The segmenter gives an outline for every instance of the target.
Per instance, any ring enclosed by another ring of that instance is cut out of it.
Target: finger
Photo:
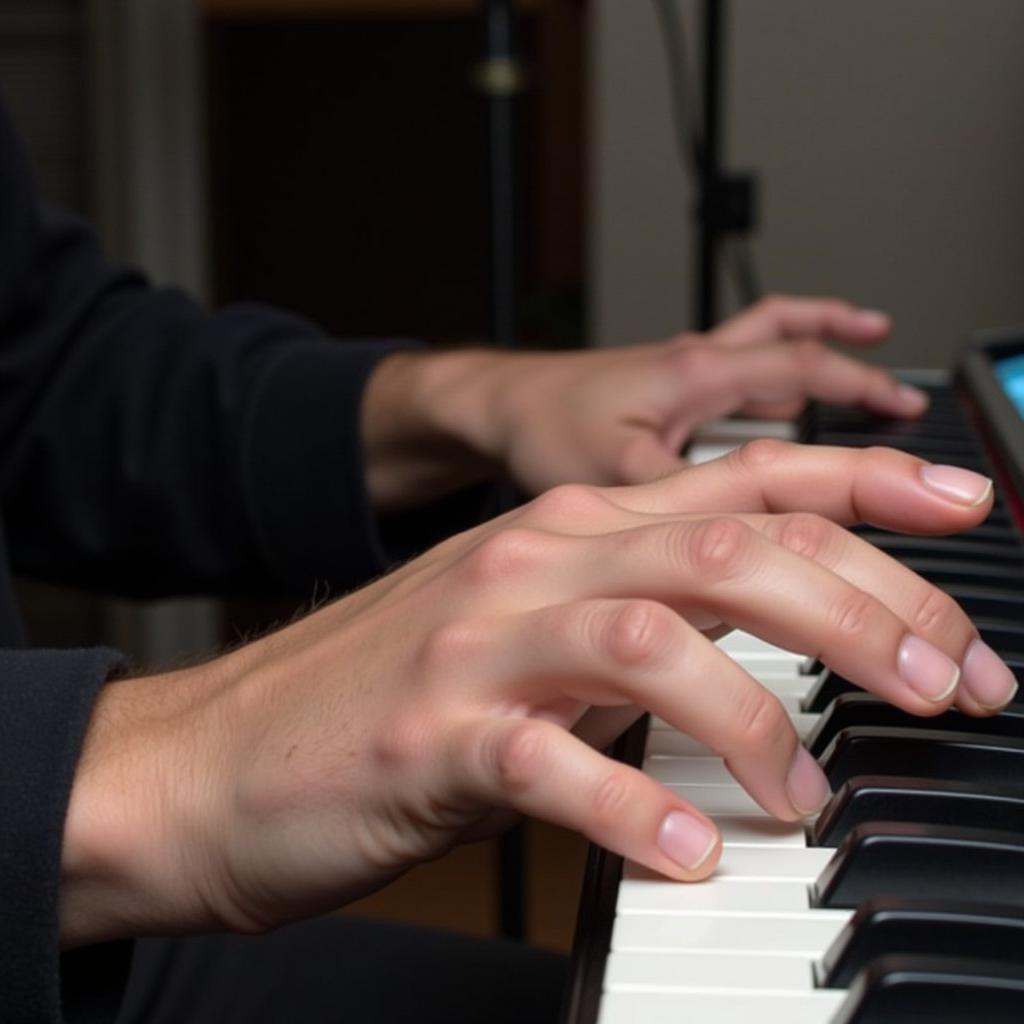
[[[891,321],[887,315],[878,311],[860,309],[840,299],[769,296],[724,323],[710,334],[713,340],[727,346],[741,346],[779,339],[794,339],[810,337],[829,338],[851,344],[878,344],[887,337],[891,328]]]
[[[915,635],[923,638],[963,667],[961,684],[957,689],[956,704],[961,710],[973,715],[990,715],[1005,706],[1015,694],[1017,686],[1013,673],[979,638],[974,625],[952,598],[871,544],[814,514],[796,513],[782,516],[751,516],[745,520],[781,546],[814,561],[879,599],[907,624]]]
[[[737,663],[666,606],[649,600],[595,600],[571,602],[497,620],[491,642],[480,649],[493,652],[477,678],[495,679],[503,696],[513,691],[534,716],[589,729],[578,717],[578,709],[588,707],[634,716],[636,707],[647,708],[725,757],[732,773],[768,813],[790,821],[817,810],[828,796],[827,780],[798,751],[798,738],[782,705]]]
[[[679,881],[696,881],[709,876],[721,855],[720,839],[714,824],[694,807],[636,769],[608,759],[557,726],[537,719],[476,719],[453,735],[450,788],[455,792],[492,805],[504,806],[582,833],[597,844]]]
[[[887,604],[819,564],[772,542],[756,529],[737,518],[713,517],[639,527],[608,536],[567,541],[558,581],[547,582],[548,600],[569,601],[591,597],[642,597],[669,605],[702,629],[717,620],[755,634],[780,647],[821,659],[835,671],[913,714],[933,715],[951,706],[959,675],[958,663],[909,628]],[[907,571],[894,560],[876,584],[882,594]],[[962,628],[972,629],[965,616]]]
[[[915,417],[922,414],[928,406],[928,396],[918,389],[901,383],[884,370],[833,351],[814,339],[804,338],[798,341],[762,343],[730,348],[716,348],[701,353],[700,390],[694,399],[702,415],[717,416],[753,404],[771,407],[786,407],[810,398],[838,405],[861,406],[885,416]],[[692,351],[678,353],[680,371],[692,370],[694,355]]]
[[[676,476],[642,487],[612,489],[607,496],[624,507],[647,513],[768,512],[813,511],[841,524],[868,523],[888,529],[917,534],[944,534],[962,531],[980,523],[992,508],[992,480],[961,468],[930,464],[906,453],[884,448],[852,449],[798,444],[768,439],[748,443],[724,457],[692,467]]]

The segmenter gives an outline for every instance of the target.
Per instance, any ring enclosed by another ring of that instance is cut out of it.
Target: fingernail
[[[791,804],[798,813],[804,816],[813,814],[820,810],[831,797],[831,789],[827,778],[815,759],[802,745],[798,746],[787,775],[786,788]]]
[[[925,465],[919,473],[925,486],[941,496],[958,504],[972,507],[980,505],[989,497],[993,487],[991,479],[975,472],[958,467],[945,465]]]
[[[891,324],[890,317],[882,311],[870,309],[861,309],[856,312],[856,316],[864,327],[875,330],[888,329]]]
[[[902,384],[897,387],[897,399],[903,411],[909,414],[917,414],[924,411],[929,403],[929,398],[926,392],[910,385]]]
[[[952,659],[930,643],[912,634],[907,634],[900,645],[897,656],[898,672],[914,691],[929,701],[938,702],[949,696],[956,687],[960,677],[960,669]]]
[[[689,870],[694,870],[706,861],[714,849],[717,842],[717,833],[696,817],[681,811],[672,811],[665,817],[658,832],[657,843],[661,851],[674,862]]]
[[[975,639],[969,646],[963,661],[963,677],[965,688],[979,705],[989,710],[995,710],[1004,707],[1014,696],[1018,688],[1015,676],[993,649],[980,639]]]

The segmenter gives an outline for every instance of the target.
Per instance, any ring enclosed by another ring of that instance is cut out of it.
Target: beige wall
[[[842,295],[892,312],[898,327],[885,359],[899,365],[946,365],[964,335],[973,328],[1024,321],[1024,2],[1007,0],[730,0],[728,161],[732,168],[756,167],[762,179],[762,220],[754,251],[767,289]],[[690,198],[672,148],[663,57],[652,8],[648,0],[597,0],[594,6],[591,281],[594,340],[603,344],[662,335],[690,322],[691,256]],[[696,4],[685,2],[691,45],[697,38]]]

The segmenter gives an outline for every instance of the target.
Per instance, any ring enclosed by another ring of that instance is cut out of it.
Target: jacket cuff
[[[76,650],[7,650],[0,653],[0,819],[4,824],[4,841],[0,848],[0,951],[3,960],[5,985],[0,993],[0,1019],[11,1024],[56,1024],[63,1019],[58,909],[63,833],[73,777],[97,692],[106,680],[125,666],[120,653],[97,648]],[[115,1008],[127,975],[127,965],[106,975],[104,1005]]]

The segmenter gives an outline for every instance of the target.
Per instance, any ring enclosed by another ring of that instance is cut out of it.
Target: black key
[[[881,775],[960,780],[982,786],[1017,785],[1024,776],[1024,738],[983,736],[964,732],[949,732],[919,728],[871,727],[857,726],[844,729],[837,734],[819,760],[834,789],[857,775]]]
[[[898,1021],[933,1024],[1020,1024],[1024,1011],[1024,977],[1018,965],[963,957],[927,956],[887,956],[872,961],[857,979],[831,1024],[894,1024]]]
[[[823,956],[818,973],[818,986],[826,988],[849,988],[857,975],[870,961],[886,955],[918,955],[963,956],[966,952],[973,958],[1016,965],[1018,971],[1024,974],[1024,918],[1017,909],[1003,906],[961,903],[933,903],[898,899],[894,900],[869,900],[858,908],[853,917]]]
[[[1024,621],[1024,579],[1015,587],[988,587],[966,584],[951,584],[939,585],[941,589],[958,602],[963,609],[972,619],[980,617]]]
[[[817,681],[811,686],[801,703],[801,710],[806,713],[822,713],[839,696],[850,693],[864,693],[864,689],[824,666],[820,671]]]
[[[837,847],[849,832],[858,825],[876,822],[911,822],[960,828],[992,828],[1024,835],[1024,793],[1019,786],[980,788],[976,785],[959,781],[879,776],[855,776],[841,786],[808,830],[808,841],[811,846]]]
[[[963,539],[959,537],[931,537],[909,536],[889,533],[861,534],[861,537],[901,562],[915,558],[931,558],[943,560],[973,562],[988,565],[1015,565],[1019,567],[1020,579],[1024,582],[1024,550],[1018,542],[1004,544]]]
[[[976,442],[968,437],[939,437],[932,434],[911,435],[896,433],[878,433],[842,432],[834,430],[823,430],[814,435],[817,444],[859,448],[873,446],[891,447],[935,461],[937,456],[945,461],[963,460],[973,464],[984,465],[984,457]]]
[[[958,584],[995,588],[1018,589],[1024,587],[1024,574],[1018,566],[998,566],[962,561],[914,557],[903,560],[903,564],[927,580],[937,585]]]
[[[1009,736],[1024,738],[1024,709],[1012,708],[994,716],[982,718],[971,717],[954,710],[926,718],[909,713],[867,692],[851,693],[839,694],[827,707],[805,740],[806,747],[816,757],[821,757],[830,743],[842,729],[855,726],[874,727],[879,726],[970,733],[991,736]]]
[[[950,539],[963,543],[996,544],[1006,544],[1024,553],[1024,539],[1014,527],[995,524],[988,520],[968,531],[952,535]],[[868,525],[858,525],[851,528],[851,532],[872,543],[877,543],[877,538],[892,537],[905,537],[906,535],[884,530]],[[934,538],[941,542],[944,537]]]
[[[846,837],[812,888],[812,906],[835,909],[854,909],[868,898],[898,898],[979,902],[1013,906],[1024,912],[1024,835],[987,829],[952,828],[920,824],[883,822],[856,826]]]
[[[806,713],[823,713],[834,699],[844,694],[861,694],[866,692],[863,688],[815,661],[812,665],[811,675],[817,674],[817,680],[811,685],[801,703],[801,710]],[[1021,687],[1010,702],[1008,708],[1024,706],[1024,654],[1000,649],[999,654],[1013,674]]]

